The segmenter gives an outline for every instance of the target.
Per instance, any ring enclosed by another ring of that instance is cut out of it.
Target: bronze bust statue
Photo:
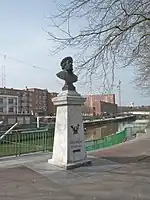
[[[65,57],[61,62],[60,64],[62,68],[63,71],[60,71],[60,72],[56,74],[58,78],[59,78],[65,81],[65,84],[62,89],[63,91],[66,90],[71,90],[75,91],[75,85],[74,87],[73,83],[77,82],[78,78],[73,72],[73,61],[72,57]]]

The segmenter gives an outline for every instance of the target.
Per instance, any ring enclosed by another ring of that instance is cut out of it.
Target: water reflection
[[[92,140],[104,138],[104,137],[115,133],[124,130],[124,128],[128,128],[129,132],[128,134],[136,134],[134,133],[142,130],[145,129],[149,121],[147,120],[137,120],[135,121],[127,121],[115,123],[111,123],[100,126],[95,126],[87,127],[87,129],[85,131],[85,139],[88,140]],[[132,131],[131,129],[132,127]]]

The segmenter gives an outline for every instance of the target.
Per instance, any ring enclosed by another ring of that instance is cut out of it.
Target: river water
[[[99,126],[95,126],[87,127],[87,129],[85,131],[85,140],[94,140],[104,138],[106,136],[122,131],[126,128],[127,129],[127,133],[128,137],[132,137],[134,134],[138,134],[138,136],[145,133],[145,130],[149,122],[149,120],[145,120],[140,119],[142,120],[130,121],[126,121],[113,123],[115,122]]]

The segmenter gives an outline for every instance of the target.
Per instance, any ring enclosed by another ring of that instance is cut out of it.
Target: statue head
[[[62,90],[71,90],[75,91],[75,85],[74,87],[73,83],[77,82],[78,78],[73,72],[73,61],[72,57],[65,57],[61,62],[60,64],[62,68],[63,71],[60,71],[60,72],[56,74],[58,78],[59,78],[65,81],[65,85],[63,86]]]
[[[65,57],[61,62],[60,64],[62,68],[62,70],[65,70],[71,72],[73,71],[73,61],[72,57]]]

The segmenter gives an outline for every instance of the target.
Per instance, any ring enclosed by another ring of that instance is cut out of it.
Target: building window
[[[9,104],[13,104],[13,98],[9,98],[8,101]]]
[[[11,113],[15,112],[14,111],[14,108],[12,107],[10,107],[8,112]]]
[[[2,105],[3,102],[3,98],[0,98],[0,102]]]
[[[0,113],[3,113],[3,108],[1,106],[0,110]]]

